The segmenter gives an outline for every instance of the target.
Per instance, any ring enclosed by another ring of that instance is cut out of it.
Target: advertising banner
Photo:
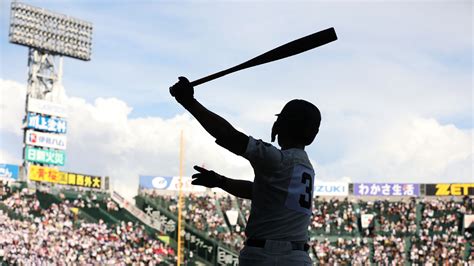
[[[34,165],[30,165],[28,175],[29,180],[33,181],[46,182],[66,185],[67,183],[67,176],[63,173],[58,170],[58,169],[40,166]]]
[[[61,117],[67,117],[67,108],[66,106],[61,104],[43,100],[33,98],[29,97],[31,98],[28,98],[28,102],[27,111],[32,112],[44,114]]]
[[[66,149],[66,140],[67,140],[65,135],[61,135],[46,133],[39,132],[31,130],[27,130],[26,133],[26,138],[25,140],[26,144],[35,146],[39,146],[49,148],[64,150]]]
[[[15,165],[7,164],[0,164],[0,178],[6,178],[11,179],[18,180],[19,176],[19,166]]]
[[[66,156],[65,152],[61,150],[43,149],[40,149],[32,147],[27,146],[25,150],[25,157],[27,161],[40,163],[45,164],[64,166],[65,162]]]
[[[65,172],[60,172],[62,173],[66,176],[67,184],[67,185],[80,187],[97,189],[101,189],[102,187],[102,177],[98,176],[88,175],[75,173]]]
[[[31,181],[47,182],[52,183],[64,185],[76,186],[80,187],[100,189],[102,184],[102,178],[99,176],[86,175],[74,173],[64,172],[58,170],[54,168],[45,167],[41,166],[34,165],[30,165],[28,176]]]
[[[47,117],[42,115],[36,114],[28,113],[27,118],[27,128],[37,129],[38,130],[42,130],[54,133],[65,134],[66,132],[67,122],[65,119],[59,118]]]
[[[199,231],[190,229],[186,223],[184,226],[184,241],[186,249],[194,252],[198,256],[213,264],[209,265],[217,265],[214,263],[215,259],[216,251],[215,244],[210,241],[201,233],[196,233]],[[171,237],[176,240],[177,223],[175,222],[176,217],[172,217],[169,213],[165,212],[161,212],[154,207],[146,203],[144,203],[141,207],[143,211],[150,220],[151,226],[160,232],[165,234]]]
[[[238,265],[239,260],[238,255],[238,254],[234,252],[220,246],[218,246],[217,251],[217,264],[220,265]]]
[[[474,183],[456,183],[450,184],[444,183],[446,184],[426,184],[425,187],[426,192],[425,192],[427,196],[474,196]]]
[[[420,184],[400,183],[354,183],[354,189],[353,194],[360,196],[420,196]]]
[[[139,178],[139,183],[140,189],[153,189],[173,191],[179,191],[179,177],[175,176],[145,176],[141,175]],[[191,184],[192,178],[190,177],[182,177],[182,183],[183,181],[182,189],[183,191],[192,192],[205,192],[206,188],[202,186],[196,186]]]
[[[347,196],[349,193],[349,183],[339,182],[327,182],[315,181],[315,184],[313,194],[315,196]]]
[[[175,221],[170,217],[169,217],[163,213],[160,212],[150,205],[145,205],[143,210],[145,214],[149,217],[151,225],[154,228],[158,231],[166,234],[173,233],[174,233],[177,228],[177,225]]]

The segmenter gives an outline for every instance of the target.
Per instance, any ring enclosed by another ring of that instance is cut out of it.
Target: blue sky
[[[245,61],[261,53],[287,42],[329,27],[335,27],[340,40],[323,47],[280,61],[239,72],[196,87],[196,98],[250,135],[269,141],[273,117],[289,99],[305,98],[319,106],[323,114],[321,133],[308,151],[323,180],[387,181],[396,179],[400,181],[433,182],[445,180],[472,182],[472,139],[473,117],[472,70],[472,1],[233,1],[228,3],[208,1],[24,1],[30,4],[89,21],[94,24],[92,60],[88,62],[65,58],[63,84],[67,95],[79,116],[90,111],[91,127],[77,128],[90,133],[71,133],[67,168],[109,175],[134,185],[130,178],[139,174],[172,175],[176,168],[164,162],[177,158],[177,151],[161,142],[164,133],[177,135],[180,128],[187,128],[188,157],[187,174],[192,174],[192,164],[204,164],[240,178],[251,178],[251,169],[243,162],[215,146],[195,122],[168,94],[168,88],[183,74],[193,80]],[[8,43],[9,1],[2,1],[0,17],[0,80],[14,82],[1,87],[3,125],[0,129],[0,147],[5,161],[21,159],[21,132],[10,127],[11,112],[21,112],[23,107],[13,108],[6,97],[19,97],[12,88],[20,88],[26,84],[27,48]],[[112,142],[100,138],[111,135],[115,129],[117,139],[142,137],[149,142],[131,141],[137,145]],[[85,151],[101,155],[104,159],[92,163],[83,155]],[[115,123],[111,125],[99,119],[106,112]],[[141,127],[145,130],[156,129],[155,135],[137,131]],[[156,145],[157,151],[143,151],[148,145]],[[117,162],[124,166],[119,173],[115,174]],[[136,156],[140,161],[128,159]],[[69,121],[72,127],[78,122]]]

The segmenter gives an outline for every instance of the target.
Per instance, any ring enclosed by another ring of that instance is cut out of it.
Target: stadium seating
[[[15,192],[8,197],[2,199],[0,206],[0,264],[38,265],[75,264],[87,265],[134,264],[142,263],[154,265],[175,265],[175,251],[165,243],[149,233],[144,225],[137,222],[130,213],[126,213],[122,209],[108,212],[106,208],[107,200],[99,194],[69,193],[52,194],[39,191],[33,192],[25,190]]]
[[[310,254],[316,264],[353,264],[357,265],[374,264],[397,264],[412,263],[421,265],[431,262],[443,262],[450,265],[455,265],[474,262],[473,258],[474,254],[471,249],[473,238],[463,234],[461,226],[464,213],[472,214],[474,209],[472,198],[441,200],[437,198],[409,198],[373,200],[353,197],[349,198],[315,198],[312,221],[310,226],[311,248]],[[227,196],[212,199],[207,195],[198,196],[190,194],[185,211],[193,210],[193,204],[217,213],[223,213],[230,208],[234,200]],[[198,230],[205,230],[209,238],[218,241],[220,245],[231,248],[237,253],[241,246],[227,244],[243,240],[243,234],[227,235],[226,244],[207,227],[203,227],[201,221],[209,219],[208,212],[199,211],[194,213],[203,217],[187,220],[188,224]],[[176,212],[177,197],[151,194],[143,196],[151,201],[160,202],[172,212]],[[250,200],[235,200],[241,217],[248,217],[250,205]],[[374,215],[373,221],[368,228],[362,228],[361,221],[361,213],[369,213]],[[203,207],[202,202],[214,202],[214,206],[207,206]],[[224,218],[221,226],[231,228]],[[443,233],[444,237],[434,237]],[[437,222],[427,223],[431,219]],[[217,205],[222,209],[218,212]]]
[[[98,264],[109,262],[113,264],[121,260],[132,264],[139,261],[168,265],[175,264],[178,235],[177,224],[177,196],[141,193],[135,198],[137,207],[152,217],[155,224],[151,227],[142,223],[139,219],[111,199],[108,194],[76,191],[61,191],[57,193],[49,193],[39,190],[20,189],[11,193],[0,200],[0,260],[9,263],[37,264],[43,262],[65,261]],[[463,216],[474,212],[473,198],[438,198],[434,197],[418,198],[362,198],[353,196],[333,198],[315,198],[310,229],[310,255],[316,265],[398,265],[402,264],[411,265],[441,264],[450,265],[474,265],[473,232],[463,227]],[[205,264],[217,264],[218,259],[226,258],[229,264],[234,263],[245,238],[243,231],[250,211],[250,201],[211,193],[207,194],[187,194],[183,206],[184,250],[187,266],[199,261]],[[47,229],[52,231],[51,248],[60,249],[58,245],[70,238],[79,237],[89,243],[91,247],[70,246],[65,254],[54,253],[49,246],[39,245],[43,249],[31,249],[31,244],[38,244],[35,239],[42,239],[42,235],[34,235]],[[238,210],[237,224],[232,225],[226,214],[230,210]],[[372,214],[374,219],[366,226],[362,226],[361,219],[364,214]],[[13,241],[18,244],[18,248],[12,248]],[[28,230],[31,238],[23,237]],[[101,248],[101,252],[90,248]]]

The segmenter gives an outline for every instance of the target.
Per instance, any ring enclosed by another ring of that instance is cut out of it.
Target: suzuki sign
[[[316,181],[315,184],[314,188],[313,195],[318,196],[345,196],[349,195],[349,183],[339,182],[320,182]]]

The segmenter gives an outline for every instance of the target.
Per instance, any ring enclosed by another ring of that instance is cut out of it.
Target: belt
[[[265,246],[266,240],[258,239],[248,239],[245,241],[245,245],[254,247],[258,247],[262,248]],[[309,250],[309,246],[307,243],[303,242],[291,242],[292,248],[294,250],[298,250],[307,251]]]

